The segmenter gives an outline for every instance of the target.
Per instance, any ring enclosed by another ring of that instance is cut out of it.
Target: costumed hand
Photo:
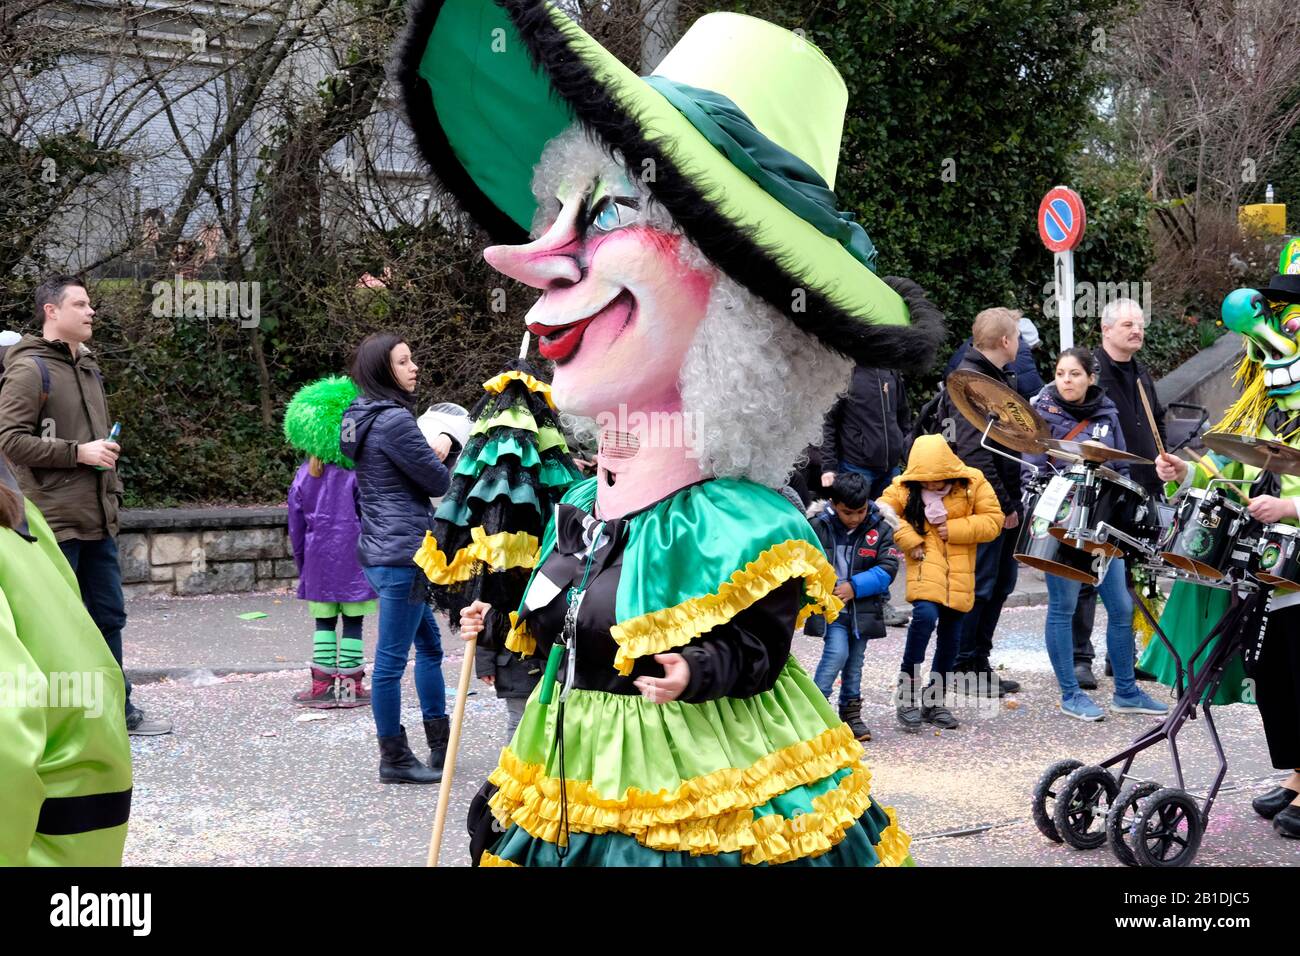
[[[665,668],[665,676],[661,678],[647,677],[635,678],[634,683],[646,699],[652,703],[666,703],[676,700],[685,689],[689,681],[690,675],[689,662],[680,654],[674,653],[656,654],[653,659]]]
[[[488,686],[490,687],[494,686],[495,682],[495,675],[485,675],[480,677],[480,680]]]
[[[1019,513],[1013,510],[1004,517],[1003,525],[1004,529],[1013,529],[1019,526],[1020,522]]]
[[[1275,523],[1288,519],[1297,518],[1296,502],[1291,499],[1284,499],[1269,495],[1261,495],[1251,499],[1248,508],[1249,513],[1257,520],[1267,524]]]
[[[847,581],[843,581],[838,583],[834,589],[834,593],[841,601],[848,602],[854,598],[854,591],[851,583]]]
[[[925,556],[925,549],[923,545],[920,545],[908,552],[908,557],[915,561],[923,561]]]
[[[946,542],[948,539],[948,526],[946,520],[944,523],[937,526],[937,532],[940,538]]]
[[[486,602],[476,601],[461,610],[460,623],[460,637],[467,642],[478,637],[484,627],[484,621],[485,615],[491,606]]]
[[[430,444],[432,449],[440,461],[445,461],[452,447],[452,439],[444,433],[436,436]]]
[[[821,481],[823,488],[829,488],[833,483],[837,473],[831,471],[822,472]]]
[[[1163,481],[1174,481],[1181,484],[1187,473],[1189,465],[1184,459],[1166,452],[1158,455],[1154,465],[1158,477]]]

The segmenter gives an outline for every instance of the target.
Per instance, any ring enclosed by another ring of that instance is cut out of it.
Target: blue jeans
[[[912,605],[912,615],[907,632],[901,671],[916,679],[920,678],[930,637],[937,627],[937,634],[931,672],[942,676],[953,671],[960,637],[960,627],[965,614],[932,601],[915,601]]]
[[[117,545],[113,537],[93,541],[73,539],[59,542],[60,548],[76,576],[84,605],[95,624],[100,631],[119,666],[123,662],[122,631],[127,620],[124,602]],[[130,699],[132,684],[123,673],[126,699],[125,713],[129,716],[137,709]]]
[[[379,633],[371,684],[372,709],[378,737],[392,737],[400,732],[401,691],[400,685],[413,642],[415,647],[415,684],[424,720],[445,716],[445,687],[441,666],[443,656],[437,624],[428,605],[410,598],[415,576],[423,573],[414,565],[407,567],[376,566],[363,568],[364,575],[379,598]]]
[[[888,471],[884,471],[862,468],[844,462],[840,462],[840,471],[857,474],[865,478],[870,485],[869,496],[870,500],[874,501],[882,495],[894,478],[900,474],[900,469],[896,466]]]
[[[815,672],[814,683],[829,701],[836,675],[843,671],[840,697],[841,706],[849,699],[861,699],[861,676],[867,642],[865,637],[854,637],[845,624],[835,622],[827,626],[822,655]],[[850,607],[847,613],[853,613]]]
[[[1123,559],[1113,559],[1097,589],[1107,613],[1106,641],[1114,675],[1116,696],[1130,698],[1137,690],[1134,674],[1134,638],[1132,626],[1133,602],[1127,587],[1126,569]],[[1051,574],[1045,574],[1049,598],[1049,606],[1046,623],[1046,644],[1050,660],[1064,701],[1080,691],[1074,671],[1073,636],[1072,621],[1082,584]]]

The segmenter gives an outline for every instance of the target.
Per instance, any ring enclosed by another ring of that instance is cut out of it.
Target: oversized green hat
[[[351,469],[355,464],[342,453],[339,446],[341,422],[344,413],[359,393],[352,379],[346,376],[328,376],[302,387],[294,396],[286,407],[283,430],[289,444],[302,453],[315,456],[324,462]]]
[[[896,367],[928,365],[942,331],[934,320],[912,321],[903,300],[874,273],[875,250],[863,229],[836,207],[833,189],[847,99],[844,81],[822,51],[801,37],[767,22],[739,14],[714,13],[697,20],[649,78],[637,77],[553,4],[541,0],[416,0],[399,58],[398,75],[419,147],[439,180],[498,243],[524,243],[537,205],[531,190],[532,170],[547,142],[578,118],[607,145],[620,151],[626,164],[714,263],[828,345],[869,364]]]

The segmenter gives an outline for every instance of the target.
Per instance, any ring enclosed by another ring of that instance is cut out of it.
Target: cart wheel
[[[1118,793],[1119,784],[1110,772],[1098,766],[1082,766],[1072,772],[1060,785],[1053,815],[1053,822],[1062,839],[1076,849],[1085,850],[1098,848],[1106,842],[1105,820],[1108,809]]]
[[[1132,826],[1130,839],[1133,852],[1140,866],[1175,867],[1190,865],[1198,851],[1204,828],[1199,804],[1189,793],[1177,788],[1162,788],[1141,802]]]
[[[1057,794],[1057,784],[1064,777],[1083,765],[1080,760],[1066,759],[1054,763],[1047,768],[1034,786],[1032,794],[1032,817],[1036,826],[1043,835],[1054,842],[1061,843],[1062,839],[1053,822],[1054,805]]]
[[[1138,807],[1141,801],[1161,789],[1160,784],[1150,781],[1130,781],[1121,788],[1118,796],[1111,805],[1106,818],[1106,835],[1113,853],[1120,862],[1127,866],[1138,866],[1139,864],[1127,842],[1128,838],[1131,834]]]

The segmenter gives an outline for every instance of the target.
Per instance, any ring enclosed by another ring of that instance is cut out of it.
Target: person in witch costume
[[[463,450],[452,473],[450,487],[437,508],[433,525],[415,559],[430,581],[430,601],[457,621],[463,609],[478,599],[496,607],[513,608],[520,604],[534,564],[543,530],[568,487],[582,477],[570,456],[548,385],[525,360],[519,359],[483,384],[485,393],[464,424]],[[475,647],[475,671],[507,704],[507,740],[512,737],[530,694],[541,676],[546,662],[539,654],[516,654],[504,645],[509,623],[501,614],[492,617],[497,629]]]
[[[298,470],[288,492],[288,531],[293,556],[299,572],[298,598],[308,602],[314,625],[310,688],[293,695],[293,702],[318,709],[347,708],[368,705],[371,694],[363,687],[364,669],[362,630],[365,615],[377,612],[377,596],[364,576],[355,553],[361,530],[355,504],[356,480],[352,462],[338,448],[342,415],[359,394],[356,385],[346,376],[329,376],[300,388],[286,408],[283,433],[291,446],[308,456]],[[336,633],[337,620],[342,617],[342,635]]]
[[[875,275],[875,250],[863,229],[837,208],[833,191],[847,91],[836,69],[815,46],[787,30],[747,16],[712,13],[696,21],[649,78],[633,75],[555,6],[538,0],[435,0],[414,6],[399,73],[412,127],[434,174],[497,243],[484,256],[499,271],[541,291],[525,322],[555,367],[551,393],[561,412],[595,420],[601,431],[596,476],[570,487],[543,533],[535,569],[517,610],[474,603],[460,616],[463,638],[490,632],[493,615],[509,614],[508,648],[547,655],[547,670],[470,814],[472,857],[483,866],[903,865],[911,862],[908,836],[873,793],[859,742],[790,654],[793,632],[812,614],[836,615],[835,573],[803,515],[776,491],[801,449],[817,441],[825,413],[846,385],[855,359],[891,367],[926,368],[944,321],[914,282]]]
[[[1227,295],[1221,309],[1224,325],[1243,336],[1246,354],[1235,375],[1243,393],[1212,431],[1274,439],[1300,449],[1300,239],[1292,239],[1282,248],[1278,273],[1264,290],[1238,289]],[[1214,704],[1253,700],[1258,704],[1273,766],[1291,771],[1290,778],[1252,801],[1257,814],[1271,820],[1280,835],[1300,839],[1300,643],[1300,590],[1277,587],[1269,598],[1267,623],[1252,674],[1239,656],[1226,667]],[[1212,648],[1193,663],[1188,658],[1228,607],[1228,592],[1177,582],[1160,619],[1161,628],[1187,664],[1202,665]],[[1206,457],[1224,478],[1251,481],[1248,511],[1264,524],[1300,525],[1300,478],[1274,474],[1213,454]],[[1213,476],[1208,469],[1165,453],[1157,458],[1156,469],[1172,497],[1192,487],[1206,487]],[[1176,665],[1161,641],[1151,641],[1140,663],[1166,685],[1176,684]],[[1261,570],[1269,571],[1270,554],[1261,554]],[[1255,642],[1248,635],[1247,650]]]

